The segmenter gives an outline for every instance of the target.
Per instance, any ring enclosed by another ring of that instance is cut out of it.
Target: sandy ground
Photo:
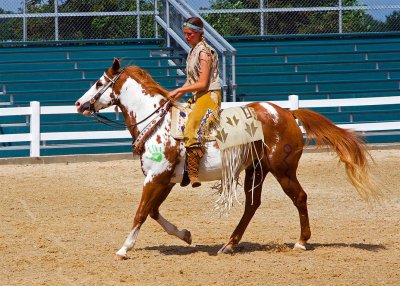
[[[114,254],[122,244],[128,233],[139,201],[143,179],[138,160],[122,160],[105,162],[61,163],[38,165],[0,165],[0,208],[1,220],[0,243],[0,285],[400,285],[400,150],[371,151],[379,170],[376,174],[392,192],[383,205],[372,208],[363,203],[346,179],[343,168],[337,165],[335,157],[327,153],[308,153],[303,156],[299,169],[299,178],[308,194],[312,235],[308,251],[291,250],[300,232],[297,211],[270,174],[264,184],[263,203],[245,233],[238,253],[234,255],[217,255],[217,251],[226,242],[239,220],[244,206],[236,204],[228,216],[220,218],[213,208],[216,197],[208,188],[212,184],[204,184],[201,190],[176,187],[161,209],[162,215],[181,228],[188,228],[192,233],[194,242],[191,246],[165,233],[158,224],[149,218],[143,226],[134,250],[129,253],[131,260],[114,262]]]

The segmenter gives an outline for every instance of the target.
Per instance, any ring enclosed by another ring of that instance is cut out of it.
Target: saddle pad
[[[190,113],[192,109],[190,109],[187,105],[186,107],[182,106],[181,105],[179,110],[178,108],[174,106],[172,107],[171,126],[171,136],[175,139],[183,140],[183,133],[184,127],[186,123],[187,117]],[[214,129],[211,133],[205,136],[204,137],[206,141],[215,141],[215,138],[216,132]]]
[[[221,110],[219,126],[206,137],[206,141],[217,141],[218,145],[221,150],[234,146],[240,145],[264,139],[261,122],[257,120],[257,119],[254,109],[246,106],[239,107],[234,107]],[[187,117],[191,110],[190,108],[183,108],[179,109],[173,106],[172,108],[171,129],[171,134],[174,139],[183,139],[183,132]]]
[[[183,132],[187,116],[190,112],[190,109],[181,105],[180,109],[174,106],[172,106],[171,125],[171,136],[175,139],[183,139]]]
[[[221,151],[227,148],[252,142],[260,140],[264,140],[264,135],[262,131],[262,126],[261,122],[257,120],[256,114],[253,108],[244,106],[239,107],[234,107],[225,109],[221,112],[220,119],[220,124],[216,131],[217,135],[215,137]]]

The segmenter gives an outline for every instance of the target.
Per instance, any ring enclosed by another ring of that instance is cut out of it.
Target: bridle
[[[172,105],[171,99],[168,99],[160,104],[161,105],[150,114],[142,120],[136,123],[127,125],[127,124],[114,121],[104,116],[97,113],[99,112],[95,110],[94,105],[109,87],[113,88],[116,82],[124,71],[122,68],[112,79],[104,72],[104,77],[110,81],[89,100],[89,111],[92,117],[96,119],[100,123],[113,127],[119,126],[126,128],[135,128],[140,124],[151,118],[154,114],[159,113],[158,116],[148,123],[133,142],[132,145],[135,153],[139,154],[142,152],[144,143],[148,137],[154,130],[158,125],[161,120],[167,113],[169,109]],[[117,104],[119,100],[114,93],[114,97],[111,97],[111,105]]]
[[[113,88],[116,82],[124,71],[124,69],[122,69],[112,78],[110,78],[105,72],[103,76],[107,79],[109,80],[109,82],[89,100],[89,111],[92,115],[97,112],[94,107],[94,105],[104,93],[107,89],[111,87]],[[112,98],[112,100],[111,105],[115,104],[115,98]]]
[[[103,115],[100,114],[95,110],[94,105],[109,87],[113,88],[116,82],[124,71],[122,68],[112,79],[104,72],[104,77],[110,81],[89,100],[89,111],[92,117],[101,123],[110,126],[114,127],[119,126],[126,128],[132,128],[144,122],[157,113],[160,109],[166,105],[170,107],[170,99],[164,102],[156,109],[149,115],[142,120],[134,124],[129,124],[129,125],[112,120]],[[119,100],[115,96],[111,98],[111,105],[115,105]],[[165,112],[160,112],[163,113]]]

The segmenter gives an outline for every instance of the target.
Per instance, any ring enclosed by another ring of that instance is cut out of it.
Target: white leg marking
[[[305,250],[303,251],[308,250],[305,248],[307,247],[303,245],[298,242],[294,245],[294,248],[292,249]]]
[[[178,228],[174,225],[168,221],[163,217],[160,214],[159,217],[157,221],[169,235],[173,235],[181,239],[182,240],[184,240],[185,236],[185,230],[178,230]]]
[[[120,250],[118,250],[118,252],[116,254],[123,257],[127,257],[127,251],[128,251],[133,248],[134,245],[136,241],[136,239],[140,229],[141,224],[138,224],[130,233],[124,243]]]

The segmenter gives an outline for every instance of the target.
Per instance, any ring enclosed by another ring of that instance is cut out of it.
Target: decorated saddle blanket
[[[253,108],[245,106],[238,107],[234,107],[221,110],[219,121],[213,129],[207,134],[203,134],[204,141],[216,141],[221,150],[231,147],[248,143],[264,139],[261,122],[257,120],[256,114]],[[187,117],[191,110],[190,108],[180,109],[173,107],[172,114],[171,130],[172,136],[176,139],[183,139],[183,131]]]

